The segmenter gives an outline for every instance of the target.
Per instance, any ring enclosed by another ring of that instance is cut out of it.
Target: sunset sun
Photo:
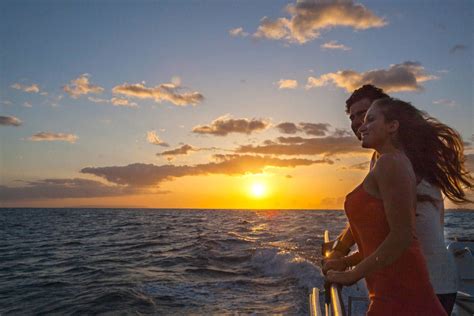
[[[263,198],[267,193],[267,188],[265,184],[258,182],[254,183],[253,183],[250,188],[250,193],[252,197],[257,198]]]

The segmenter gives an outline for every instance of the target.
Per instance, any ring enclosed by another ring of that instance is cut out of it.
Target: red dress
[[[419,242],[414,237],[411,245],[391,264],[372,273],[365,278],[369,292],[370,304],[367,314],[381,316],[389,315],[406,316],[411,315],[415,316],[424,315],[447,315],[437,298],[431,285],[425,261],[420,248]],[[367,257],[375,251],[384,240],[390,231],[384,211],[383,201],[368,194],[360,184],[356,189],[346,196],[345,205],[345,211],[349,221],[352,234],[363,257]]]

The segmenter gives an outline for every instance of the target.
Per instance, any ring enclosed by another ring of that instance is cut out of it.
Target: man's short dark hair
[[[372,102],[378,99],[383,98],[388,98],[389,96],[383,92],[383,90],[373,85],[369,84],[365,85],[364,85],[358,89],[355,90],[352,94],[346,101],[346,113],[349,113],[350,109],[351,106],[355,103],[361,100],[366,98],[370,100],[370,102]]]

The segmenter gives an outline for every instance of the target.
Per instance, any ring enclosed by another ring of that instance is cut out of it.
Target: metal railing
[[[341,294],[342,287],[340,285],[332,284],[325,284],[325,289],[324,293],[325,297],[325,308],[324,308],[326,316],[346,316],[346,314]],[[310,306],[310,316],[322,316],[322,310],[319,301],[319,294],[320,292],[318,288],[313,288],[309,296]],[[326,230],[324,234],[324,242],[326,243],[330,241],[329,236],[329,232]],[[324,257],[328,256],[325,252]]]

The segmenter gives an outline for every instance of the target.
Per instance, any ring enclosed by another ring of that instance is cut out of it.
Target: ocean
[[[0,209],[0,315],[140,315],[267,314],[308,315],[308,292],[311,287],[323,288],[323,279],[319,266],[321,258],[320,248],[325,230],[336,236],[347,223],[344,213],[339,211],[256,210],[176,210],[154,209]],[[445,236],[447,243],[456,237],[474,239],[474,212],[452,212],[445,215]],[[363,314],[367,304],[358,301],[355,314]]]

